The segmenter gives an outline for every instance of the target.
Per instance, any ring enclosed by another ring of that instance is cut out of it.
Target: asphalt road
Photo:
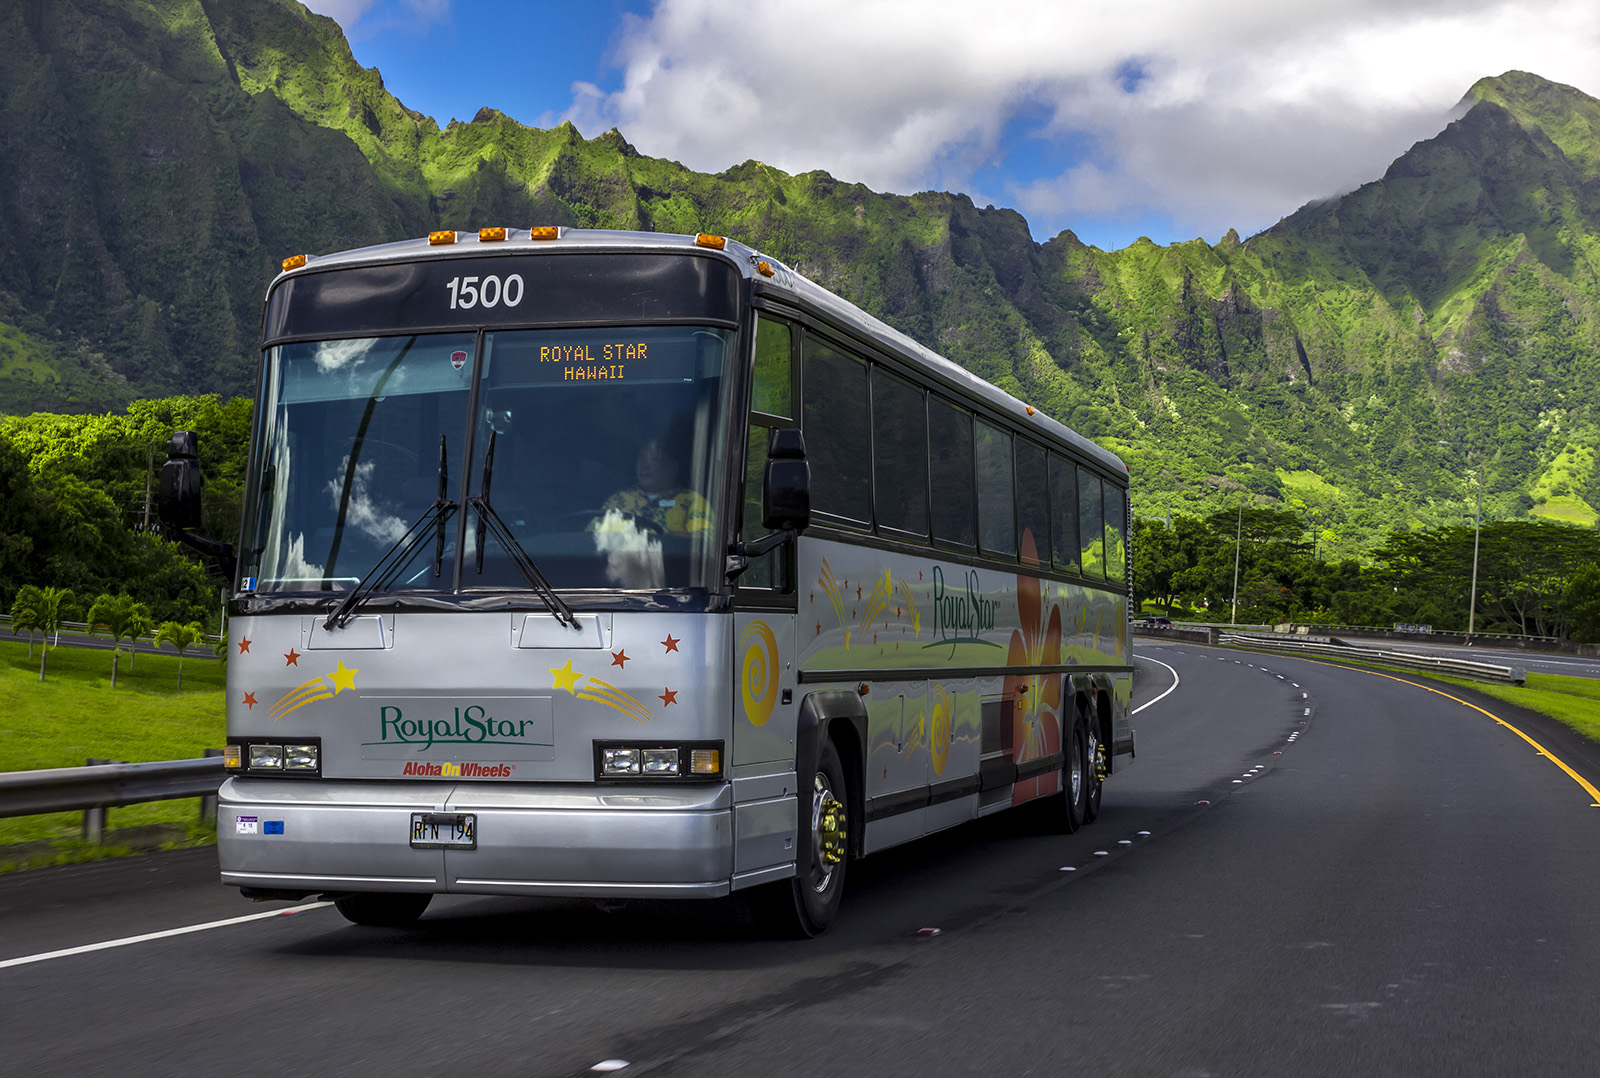
[[[1600,889],[1600,798],[1556,763],[1593,785],[1600,776],[1600,749],[1542,720],[1470,693],[1303,660],[1155,642],[1139,646],[1139,761],[1109,784],[1100,821],[1074,836],[1045,834],[1031,817],[991,819],[854,864],[839,924],[815,942],[763,940],[738,901],[696,905],[634,903],[610,912],[588,903],[461,898],[440,899],[412,931],[354,928],[325,907],[17,965],[7,960],[264,911],[215,884],[209,850],[0,878],[0,1057],[14,1074],[581,1075],[605,1060],[628,1061],[621,1075],[1061,1075],[1580,1075],[1600,1070],[1600,934],[1592,898]]]
[[[1546,653],[1509,648],[1490,642],[1471,645],[1445,645],[1387,641],[1381,643],[1352,640],[1356,646],[1377,647],[1447,656],[1481,662],[1520,667],[1530,672],[1588,678],[1600,678],[1600,659],[1581,656]]]

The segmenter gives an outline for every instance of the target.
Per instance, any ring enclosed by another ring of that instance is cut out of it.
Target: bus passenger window
[[[789,324],[762,315],[758,320],[754,362],[754,373],[751,396],[751,411],[789,419],[793,414],[791,403],[791,356],[792,330]]]
[[[923,394],[921,390],[875,369],[873,373],[873,408],[874,500],[878,526],[924,537],[928,536],[928,456],[927,419]]]
[[[1016,445],[1017,512],[1019,548],[1023,562],[1036,565],[1050,562],[1051,536],[1045,450],[1033,443],[1018,438]]]
[[[1104,547],[1102,483],[1100,478],[1079,467],[1078,471],[1079,493],[1079,511],[1084,575],[1097,580],[1105,577],[1105,551]]]
[[[1016,557],[1015,505],[1011,439],[1009,434],[980,421],[976,424],[976,445],[977,499],[980,547],[984,553],[1010,558]]]
[[[825,342],[808,334],[803,339],[802,366],[804,401],[803,428],[812,476],[811,504],[814,511],[864,523],[870,522],[870,420],[866,364],[833,348]]]
[[[971,414],[934,397],[930,404],[929,419],[933,535],[937,541],[969,549],[975,545],[974,504],[974,464]]]
[[[1075,465],[1054,453],[1050,453],[1049,468],[1054,530],[1053,559],[1057,569],[1075,573],[1080,570],[1079,547],[1078,495],[1075,480]]]
[[[1111,580],[1120,581],[1126,577],[1125,504],[1123,491],[1107,483],[1104,490],[1106,557],[1107,578]]]

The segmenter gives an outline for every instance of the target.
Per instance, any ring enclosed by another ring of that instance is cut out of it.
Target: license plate
[[[411,813],[410,847],[415,848],[476,848],[476,815],[472,813],[419,813]]]

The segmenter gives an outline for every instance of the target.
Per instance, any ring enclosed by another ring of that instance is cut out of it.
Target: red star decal
[[[664,688],[664,692],[658,696],[662,701],[664,707],[669,706],[677,702],[677,692],[668,688]]]
[[[858,599],[862,598],[862,589],[859,585],[857,589],[856,588]]]
[[[820,637],[820,633],[821,627],[819,621],[816,626],[816,635]]]
[[[919,581],[920,583],[923,579],[923,571],[919,570]]]
[[[887,768],[883,768],[883,776],[886,780],[887,776]]]
[[[815,600],[814,590],[813,592],[808,593],[808,601],[814,602]]]
[[[248,653],[251,645],[252,641],[247,638],[239,640],[237,645],[239,649],[240,654]]]
[[[679,640],[674,638],[669,634],[667,638],[661,642],[667,652],[677,652],[678,648]]]
[[[242,702],[247,706],[247,710],[252,709],[256,702],[254,692],[250,692],[245,694]]]
[[[302,655],[292,648],[290,653],[285,654],[286,666],[298,666],[298,659]]]
[[[622,667],[625,671],[625,664],[628,660],[624,649],[612,654],[612,666]]]

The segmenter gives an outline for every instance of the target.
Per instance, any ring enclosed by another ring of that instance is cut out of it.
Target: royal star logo
[[[335,671],[317,677],[298,686],[277,701],[268,712],[274,722],[308,704],[333,697],[347,689],[354,689],[354,677],[360,670],[348,668],[339,660]]]

